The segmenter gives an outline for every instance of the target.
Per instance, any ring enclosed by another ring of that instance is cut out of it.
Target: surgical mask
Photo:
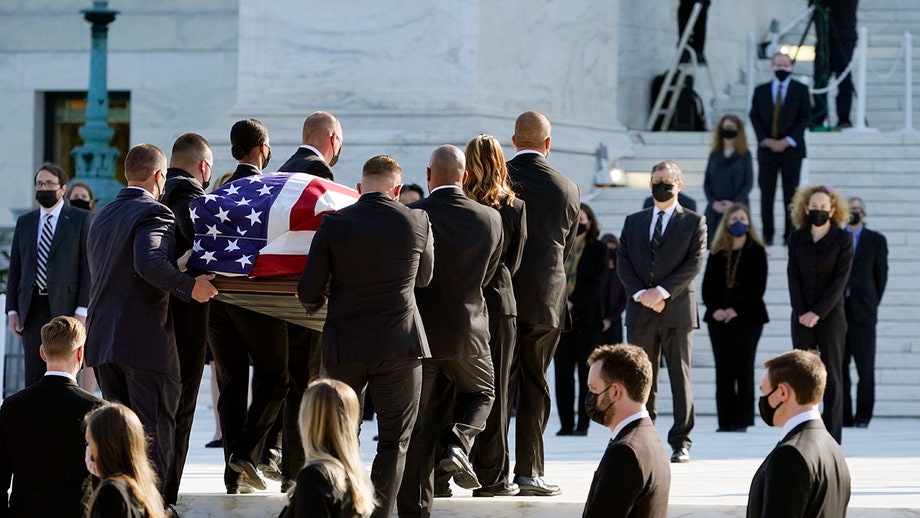
[[[339,153],[335,154],[332,158],[329,163],[329,167],[332,167],[336,165],[339,159],[339,158],[341,151],[340,149]]]
[[[728,226],[728,230],[731,235],[735,237],[740,237],[746,235],[749,230],[749,225],[741,221],[737,221]]]
[[[859,224],[861,221],[861,214],[857,212],[853,212],[850,217],[849,224],[854,226]]]
[[[655,200],[662,203],[671,200],[674,196],[672,192],[672,184],[661,182],[652,185],[652,194]]]
[[[201,184],[203,190],[207,190],[210,184],[210,179],[205,181]]]
[[[738,133],[738,129],[721,128],[721,134],[723,138],[730,139],[737,137]]]
[[[774,74],[779,81],[785,81],[791,74],[791,69],[785,68],[774,68]]]
[[[605,421],[606,415],[613,405],[612,401],[605,409],[600,409],[596,406],[599,396],[608,391],[612,385],[610,385],[600,393],[588,392],[585,398],[585,410],[588,417],[593,421],[604,426],[608,426]]]
[[[782,404],[782,402],[774,408],[770,406],[768,399],[779,387],[775,387],[769,394],[759,397],[758,406],[760,414],[764,422],[769,426],[774,426],[774,419],[776,411]]]
[[[813,209],[808,211],[808,219],[813,226],[819,227],[824,225],[828,221],[829,217],[829,211],[823,210],[817,210]]]
[[[35,196],[36,201],[44,208],[50,208],[56,205],[58,201],[57,191],[45,190],[37,190]]]
[[[92,209],[89,201],[77,198],[78,199],[71,199],[69,203],[73,207],[83,209],[88,211]]]
[[[271,159],[271,149],[269,148],[267,155],[264,160],[262,167],[263,170],[266,170]]]
[[[587,225],[585,224],[579,223],[577,229],[577,235],[582,235],[586,233],[587,229]]]

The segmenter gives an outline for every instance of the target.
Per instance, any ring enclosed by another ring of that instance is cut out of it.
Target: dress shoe
[[[473,491],[473,497],[489,497],[512,496],[517,496],[520,492],[520,487],[513,482],[507,485],[500,484],[479,489]]]
[[[254,492],[254,489],[246,483],[244,481],[240,480],[237,485],[232,486],[230,485],[226,486],[227,494],[231,495],[240,494],[250,494]]]
[[[670,463],[686,463],[690,461],[689,447],[682,447],[674,450],[670,459]]]
[[[516,475],[513,482],[519,486],[519,496],[556,496],[561,494],[561,490],[559,486],[546,483],[542,477],[527,477]]]
[[[451,474],[456,484],[465,489],[479,489],[481,486],[469,460],[467,456],[459,446],[453,444],[446,447],[442,455],[440,462],[440,467],[447,472]]]
[[[434,498],[449,498],[453,496],[451,489],[449,488],[434,488]]]
[[[868,428],[869,424],[868,422],[854,422],[853,425],[853,427],[857,428],[861,428],[863,429]]]
[[[588,427],[586,426],[584,427],[577,427],[572,433],[573,436],[587,436],[588,434]]]
[[[563,428],[556,432],[556,436],[569,436],[573,435],[573,429],[569,428]]]
[[[222,439],[216,439],[206,443],[205,448],[221,448],[222,446]]]
[[[280,467],[281,453],[277,448],[270,448],[267,452],[263,453],[263,457],[258,464],[257,468],[261,471],[265,478],[275,481],[280,482],[282,478]]]
[[[234,453],[230,455],[228,465],[232,470],[241,474],[246,483],[256,489],[263,490],[267,488],[266,482],[261,473],[253,462],[245,458]]]

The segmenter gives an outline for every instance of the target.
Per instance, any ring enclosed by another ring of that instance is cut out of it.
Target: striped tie
[[[46,217],[42,230],[38,246],[36,280],[36,284],[40,292],[47,292],[47,263],[53,236],[51,221],[53,216],[49,214]]]
[[[663,229],[663,217],[665,213],[664,211],[658,211],[657,218],[653,235],[652,239],[653,251],[657,250],[659,247],[661,242]]]

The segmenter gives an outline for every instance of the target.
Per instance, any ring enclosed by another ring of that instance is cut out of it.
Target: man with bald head
[[[423,377],[418,420],[412,434],[406,468],[398,502],[399,516],[429,516],[432,509],[435,460],[461,488],[478,489],[480,485],[468,457],[475,437],[484,429],[494,398],[494,377],[489,345],[488,315],[483,291],[497,271],[501,259],[502,224],[498,211],[467,198],[461,188],[467,176],[464,153],[454,146],[444,145],[433,151],[426,174],[430,195],[409,206],[425,210],[430,220],[434,236],[435,258],[434,275],[428,286],[416,288],[416,296],[431,350],[431,358],[422,359]],[[452,405],[438,405],[446,391],[453,393]]]
[[[323,111],[318,111],[309,115],[304,122],[302,136],[302,144],[297,150],[278,170],[285,172],[302,172],[330,180],[335,179],[331,168],[337,163],[342,147],[342,127],[338,120],[330,113]]]
[[[355,204],[324,216],[312,242],[304,273],[298,286],[298,296],[308,314],[316,313],[328,300],[328,310],[322,336],[325,376],[350,384],[362,401],[366,389],[371,393],[376,408],[379,440],[371,474],[378,505],[372,516],[382,518],[391,516],[406,464],[406,453],[417,415],[422,378],[422,367],[419,359],[430,355],[428,343],[416,303],[415,287],[428,285],[432,275],[434,249],[428,217],[423,211],[407,208],[397,201],[402,181],[402,169],[393,158],[381,155],[366,161],[357,189],[362,195]]]
[[[516,424],[515,482],[520,486],[520,495],[551,496],[561,494],[560,487],[544,482],[544,452],[542,436],[548,421],[550,410],[550,397],[546,373],[555,352],[565,320],[566,304],[566,278],[564,261],[573,248],[578,225],[579,193],[575,184],[551,166],[547,159],[551,143],[551,124],[544,114],[536,111],[526,111],[517,118],[512,142],[517,152],[507,164],[512,187],[528,208],[527,235],[520,266],[513,279],[517,310],[518,339],[512,361],[510,386],[518,385]]]

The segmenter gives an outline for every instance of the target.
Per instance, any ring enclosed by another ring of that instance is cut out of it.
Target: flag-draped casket
[[[324,214],[338,210],[355,202],[359,195],[356,191],[336,183],[307,174],[279,172],[251,176],[231,182],[192,202],[189,209],[195,232],[192,254],[188,261],[188,268],[217,273],[215,284],[220,291],[217,299],[320,330],[325,312],[309,319],[293,294],[296,290],[297,281],[302,273],[312,240]]]

